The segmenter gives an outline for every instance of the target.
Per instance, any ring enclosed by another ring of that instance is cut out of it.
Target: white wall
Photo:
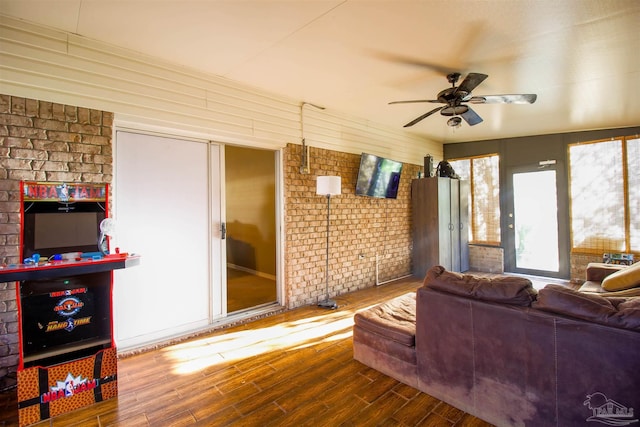
[[[301,100],[288,99],[255,90],[216,76],[208,75],[69,33],[48,28],[0,15],[0,93],[114,112],[117,126],[149,129],[171,134],[274,149],[301,142]],[[304,134],[307,144],[317,147],[352,153],[368,152],[415,164],[422,164],[424,154],[431,153],[437,159],[442,158],[442,144],[422,139],[403,130],[377,125],[365,119],[348,116],[335,111],[316,109],[308,105],[304,109]]]

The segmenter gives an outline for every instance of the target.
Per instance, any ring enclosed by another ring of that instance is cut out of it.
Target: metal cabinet
[[[412,255],[413,269],[413,274],[418,277],[424,277],[429,268],[435,265],[441,265],[451,271],[463,272],[469,269],[468,231],[469,211],[469,181],[437,177],[413,179],[411,189],[413,249]]]

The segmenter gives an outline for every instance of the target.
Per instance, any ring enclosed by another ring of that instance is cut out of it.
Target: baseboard
[[[246,267],[235,265],[236,264],[227,263],[227,268],[228,268],[254,275],[260,277],[275,281],[276,280],[276,276],[271,274],[266,273],[257,271]]]

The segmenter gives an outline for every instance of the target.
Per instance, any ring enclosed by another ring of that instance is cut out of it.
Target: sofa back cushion
[[[533,307],[537,309],[586,320],[605,325],[640,331],[640,297],[621,298],[611,297],[607,298],[599,295],[581,292],[558,285],[548,285],[538,292],[538,298]]]
[[[481,300],[519,306],[529,306],[535,301],[537,292],[533,287],[530,280],[522,277],[508,276],[484,277],[447,271],[443,266],[434,266],[428,271],[424,281],[424,286],[435,290]]]
[[[603,279],[602,284],[602,288],[607,291],[617,291],[630,289],[636,287],[640,287],[640,261],[628,267],[615,272]]]

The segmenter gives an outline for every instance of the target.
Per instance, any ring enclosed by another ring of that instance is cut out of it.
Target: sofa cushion
[[[357,313],[354,317],[354,322],[357,326],[392,340],[409,347],[415,346],[415,329],[416,317],[415,313],[416,299],[415,291],[401,296],[397,297],[386,302]]]
[[[586,281],[602,282],[605,277],[627,267],[628,266],[616,264],[609,264],[596,262],[588,263],[586,270]]]
[[[447,271],[443,266],[434,266],[428,271],[424,281],[424,286],[441,291],[449,293],[481,300],[519,306],[529,306],[536,298],[537,291],[533,288],[531,280],[522,277],[508,276],[483,277]]]
[[[631,297],[640,296],[640,286],[635,287],[633,288],[616,291],[608,291],[601,287],[601,282],[590,281],[586,281],[577,289],[581,292],[592,293],[600,294],[601,296],[612,297]]]
[[[640,297],[622,298],[617,297],[609,298],[598,295],[581,292],[559,285],[548,285],[539,291],[537,300],[533,307],[537,309],[577,318],[605,325],[640,331]]]
[[[628,267],[615,272],[604,278],[602,282],[602,288],[608,291],[613,291],[624,290],[639,286],[640,286],[640,261]]]

